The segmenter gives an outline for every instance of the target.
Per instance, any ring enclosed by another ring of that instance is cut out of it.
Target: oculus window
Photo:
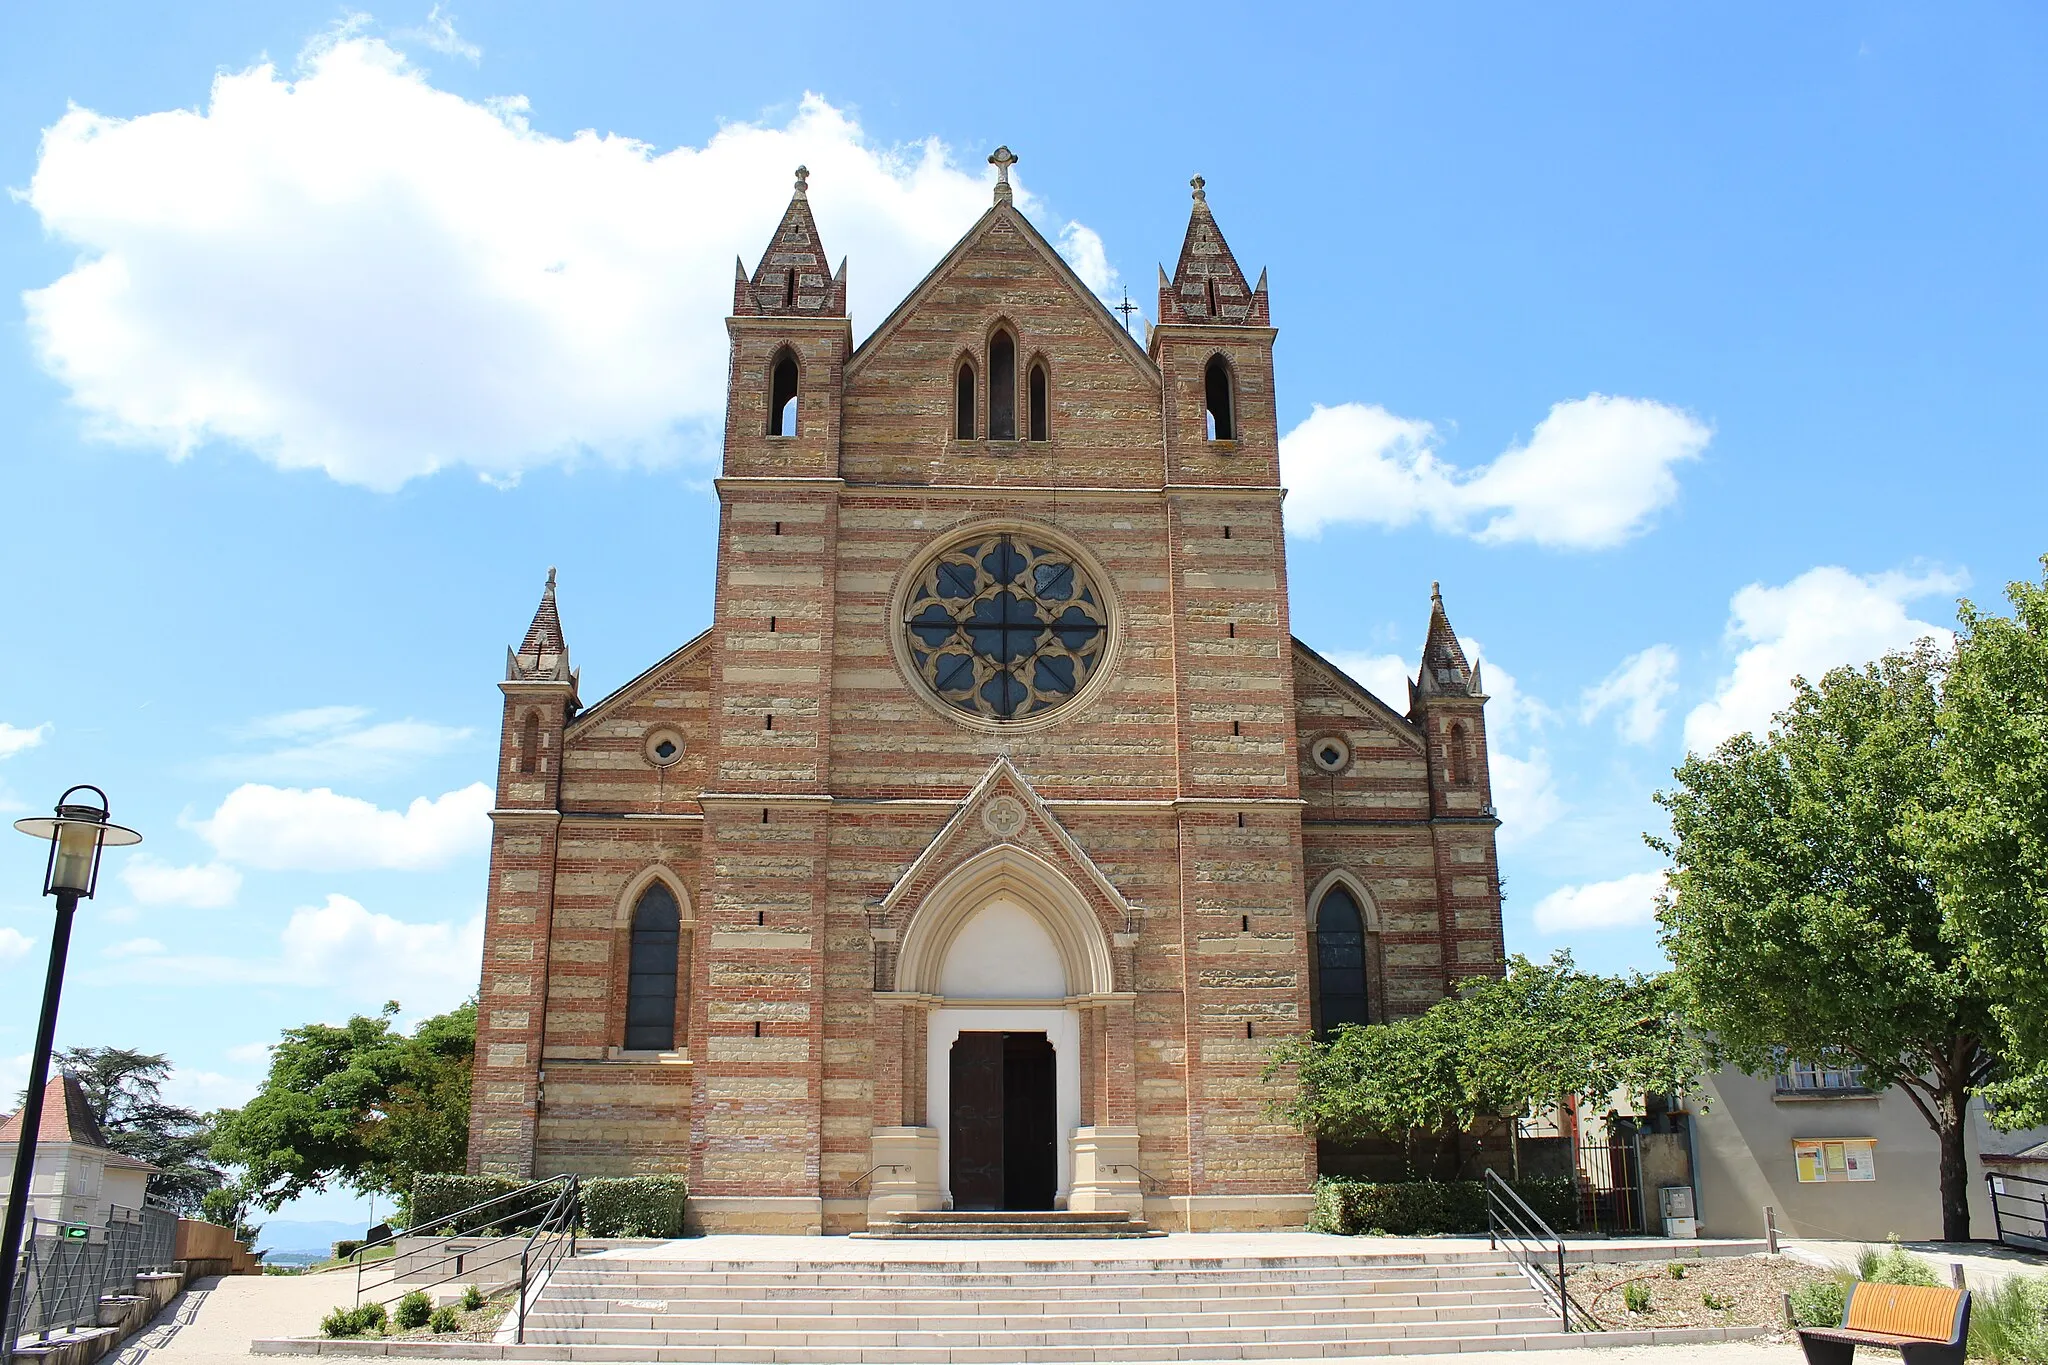
[[[999,533],[960,543],[934,558],[912,584],[904,608],[902,631],[908,659],[923,685],[944,703],[967,714],[996,721],[1020,720],[1048,713],[1075,697],[1105,655],[1109,619],[1103,595],[1071,553],[1029,534]]]

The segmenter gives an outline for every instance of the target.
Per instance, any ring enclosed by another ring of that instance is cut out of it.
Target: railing
[[[2048,1251],[2048,1180],[2003,1173],[1987,1173],[1986,1177],[1997,1240],[2012,1246],[2039,1251]]]
[[[1598,1324],[1570,1295],[1566,1276],[1565,1249],[1562,1238],[1546,1224],[1498,1173],[1488,1168],[1483,1181],[1487,1197],[1490,1247],[1506,1251],[1557,1314],[1564,1332],[1598,1331]]]
[[[349,1253],[356,1275],[355,1304],[364,1303],[365,1271],[373,1273],[387,1261],[366,1254],[389,1247],[390,1278],[370,1287],[397,1290],[375,1301],[389,1307],[409,1293],[461,1281],[494,1280],[516,1285],[516,1338],[523,1344],[527,1308],[560,1257],[576,1255],[580,1194],[580,1177],[572,1174],[549,1178],[367,1243]],[[537,1213],[539,1217],[524,1240],[498,1231],[505,1226],[523,1224]],[[429,1244],[408,1249],[400,1239],[425,1238]],[[500,1276],[487,1273],[503,1266]],[[510,1273],[517,1262],[516,1283]]]
[[[173,1266],[178,1214],[169,1210],[148,1207],[138,1210],[115,1206],[102,1226],[84,1228],[85,1236],[75,1235],[81,1225],[33,1217],[14,1278],[15,1293],[0,1325],[0,1343],[8,1351],[24,1336],[34,1334],[46,1339],[51,1332],[75,1326],[97,1324],[99,1298],[106,1294],[133,1294],[136,1275]]]

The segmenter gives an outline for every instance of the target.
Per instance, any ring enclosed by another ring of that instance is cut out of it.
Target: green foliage
[[[1475,1181],[1374,1182],[1325,1176],[1317,1182],[1310,1225],[1313,1230],[1344,1235],[1379,1234],[1408,1235],[1483,1233],[1488,1229],[1485,1185]],[[1576,1195],[1570,1178],[1511,1182],[1512,1187],[1553,1230],[1567,1230],[1575,1223]]]
[[[1731,1310],[1735,1306],[1733,1298],[1718,1295],[1709,1290],[1703,1290],[1701,1296],[1702,1305],[1710,1310],[1721,1311]]]
[[[461,1330],[461,1322],[453,1307],[444,1306],[433,1310],[428,1325],[435,1334],[449,1334]]]
[[[475,1284],[470,1284],[464,1288],[461,1300],[461,1307],[467,1311],[475,1311],[481,1309],[486,1301],[486,1297],[480,1287]]]
[[[1649,841],[1673,860],[1671,883],[1658,917],[1684,1011],[1733,1063],[1753,1074],[1775,1069],[1783,1052],[1808,1061],[1854,1060],[1874,1087],[1899,1085],[1941,1137],[1944,1236],[1968,1237],[1967,1172],[1962,1159],[1962,1123],[1969,1093],[1994,1075],[1992,1000],[1957,918],[1944,907],[1937,869],[1922,852],[1915,823],[1951,803],[1943,777],[1942,660],[1929,644],[1869,666],[1831,670],[1816,688],[1802,680],[1766,738],[1736,735],[1707,757],[1691,756],[1676,770],[1677,787],[1656,796],[1671,818],[1672,838]]]
[[[222,1183],[223,1173],[207,1156],[212,1137],[210,1120],[199,1112],[163,1102],[160,1089],[172,1070],[168,1056],[112,1047],[59,1048],[52,1055],[54,1069],[77,1079],[103,1135],[112,1149],[160,1167],[148,1182],[147,1195],[191,1217],[200,1213],[203,1196]]]
[[[354,1308],[336,1307],[321,1320],[320,1329],[323,1335],[329,1338],[382,1335],[387,1325],[386,1311],[381,1303],[369,1302]]]
[[[1636,1314],[1647,1313],[1652,1310],[1653,1302],[1651,1291],[1646,1283],[1638,1280],[1631,1280],[1623,1284],[1623,1303],[1627,1312]]]
[[[343,1260],[351,1256],[365,1244],[364,1239],[343,1239],[335,1242],[332,1247],[334,1259]]]
[[[2048,1360],[2048,1276],[2011,1276],[1987,1290],[1974,1292],[1967,1355],[1973,1359],[1982,1359],[1994,1365],[2041,1365]]]
[[[1301,1034],[1282,1040],[1269,1055],[1266,1080],[1291,1068],[1298,1084],[1274,1105],[1275,1112],[1316,1137],[1342,1142],[1387,1135],[1404,1139],[1413,1168],[1418,1147],[1427,1142],[1455,1153],[1457,1137],[1483,1119],[1513,1116],[1554,1103],[1564,1094],[1675,1093],[1690,1087],[1705,1066],[1704,1051],[1681,1019],[1663,979],[1580,973],[1566,952],[1542,964],[1515,956],[1504,979],[1477,978],[1421,1015],[1383,1025],[1342,1027],[1328,1040]]]
[[[1894,1241],[1884,1249],[1866,1247],[1859,1253],[1857,1278],[1872,1283],[1934,1287],[1942,1287],[1944,1283],[1927,1261],[1905,1250]]]
[[[240,1110],[221,1113],[211,1149],[214,1159],[244,1167],[252,1201],[272,1211],[287,1200],[337,1182],[363,1193],[403,1194],[420,1174],[464,1169],[476,1014],[473,1000],[449,1013],[423,1020],[409,1036],[392,1027],[398,1004],[389,1003],[378,1017],[354,1016],[342,1027],[314,1024],[287,1030],[272,1050],[270,1070],[262,1091]]]
[[[1814,1327],[1834,1327],[1841,1323],[1851,1278],[1845,1275],[1833,1275],[1806,1280],[1793,1288],[1789,1294],[1795,1326]]]
[[[414,1290],[404,1295],[398,1302],[395,1315],[398,1327],[403,1330],[416,1330],[427,1325],[433,1313],[433,1306],[427,1294],[421,1290]]]
[[[592,1237],[677,1237],[682,1234],[687,1182],[683,1175],[593,1178],[582,1183],[584,1223]]]
[[[537,1191],[533,1199],[496,1204],[482,1214],[463,1221],[463,1226],[456,1228],[449,1220],[463,1209],[518,1191],[532,1182],[507,1177],[437,1173],[416,1176],[408,1206],[413,1227],[448,1228],[452,1231],[470,1235],[488,1231],[475,1225],[478,1217],[488,1220],[500,1232],[526,1231],[537,1225],[557,1194],[554,1188]]]
[[[1941,875],[1937,884],[1943,910],[1966,932],[1972,966],[1990,986],[2010,1071],[1987,1089],[1997,1124],[2014,1129],[2048,1122],[2048,994],[2038,987],[2048,970],[2048,940],[2042,907],[2048,904],[2048,557],[2044,557],[2042,583],[2012,582],[2006,589],[2015,614],[2009,618],[1986,614],[1966,600],[1958,610],[1962,628],[1943,691],[1945,775],[1952,799],[1928,807],[1916,825],[1926,854]]]
[[[1685,1278],[1688,1269],[1683,1263],[1674,1261],[1667,1265],[1667,1275],[1674,1280],[1681,1280]]]

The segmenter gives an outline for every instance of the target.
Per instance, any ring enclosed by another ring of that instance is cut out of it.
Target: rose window
[[[1107,636],[1107,612],[1101,593],[1068,552],[1034,542],[1028,535],[1001,533],[959,544],[931,561],[912,588],[905,606],[904,632],[910,660],[923,683],[944,702],[970,714],[1001,722],[1046,714],[1074,697],[1102,658]]]

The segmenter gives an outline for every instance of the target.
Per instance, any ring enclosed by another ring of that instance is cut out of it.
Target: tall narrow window
[[[1331,888],[1320,903],[1316,932],[1316,962],[1321,1031],[1328,1036],[1341,1024],[1368,1024],[1364,920],[1358,902],[1348,889],[1340,885]]]
[[[1049,440],[1049,387],[1046,366],[1041,362],[1033,362],[1029,373],[1028,388],[1029,421],[1028,436],[1031,441],[1042,442]]]
[[[989,387],[989,426],[988,435],[990,440],[1016,440],[1015,385],[1016,373],[1015,342],[1008,332],[999,330],[991,340],[989,355],[990,366]]]
[[[959,368],[956,380],[956,439],[967,442],[976,438],[976,387],[974,367],[971,362],[963,362]]]
[[[1205,369],[1205,399],[1208,439],[1215,441],[1235,441],[1234,406],[1230,373],[1226,362],[1220,354],[1211,357]]]
[[[530,712],[525,718],[522,728],[518,762],[518,771],[523,774],[538,772],[538,754],[540,738],[540,723],[538,715]]]
[[[786,350],[778,354],[772,372],[768,436],[792,436],[798,435],[798,367],[793,356]]]
[[[1461,722],[1454,722],[1450,731],[1449,773],[1450,781],[1456,785],[1469,785],[1473,780],[1468,728]]]
[[[679,905],[672,891],[658,880],[642,892],[632,918],[624,1048],[631,1051],[670,1051],[674,1049],[680,925]]]

